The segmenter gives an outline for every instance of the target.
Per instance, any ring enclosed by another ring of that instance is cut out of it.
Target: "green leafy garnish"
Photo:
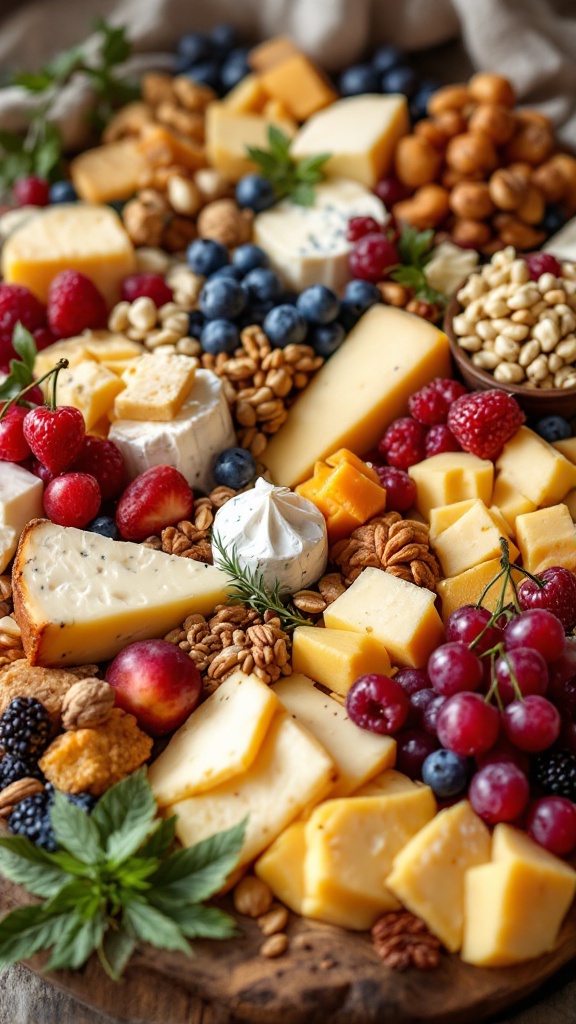
[[[36,383],[33,376],[34,363],[37,353],[36,345],[33,335],[18,321],[14,328],[12,338],[12,346],[19,356],[20,360],[12,359],[9,363],[9,373],[5,380],[0,384],[0,401],[9,401],[19,395],[21,391],[30,385]],[[23,399],[19,404],[28,405]]]
[[[144,770],[139,770],[108,790],[100,799],[91,815],[56,791],[51,816],[52,827],[60,849],[50,854],[24,837],[0,837],[0,870],[9,880],[25,886],[31,894],[43,898],[44,902],[18,908],[0,921],[0,969],[41,950],[52,949],[47,970],[81,967],[94,951],[110,978],[118,980],[138,942],[147,942],[157,947],[192,954],[188,938],[228,939],[236,934],[235,920],[217,908],[202,903],[221,889],[237,863],[244,837],[246,820],[187,849],[173,849],[176,818],[162,819],[156,816],[157,807]]]
[[[236,545],[232,545],[231,549],[228,553],[219,534],[212,533],[212,543],[218,553],[218,565],[231,579],[229,598],[229,603],[246,603],[264,617],[267,612],[271,612],[280,619],[283,629],[289,632],[298,626],[310,626],[312,621],[299,615],[294,607],[283,603],[280,596],[280,584],[278,580],[271,591],[264,582],[264,575],[241,565],[238,557]]]
[[[402,230],[397,246],[401,261],[388,275],[391,279],[413,290],[415,299],[426,302],[438,307],[439,312],[443,310],[447,304],[448,298],[445,294],[432,288],[427,282],[424,270],[432,255],[434,233],[432,229],[421,231],[406,225]]]
[[[268,142],[269,148],[265,150],[257,147],[247,146],[247,153],[251,160],[257,164],[263,176],[272,183],[277,200],[287,197],[297,204],[304,206],[312,206],[315,198],[314,186],[324,180],[323,166],[331,155],[324,153],[308,157],[298,162],[290,155],[290,139],[277,127],[270,125],[268,129]]]
[[[113,27],[100,18],[94,23],[94,30],[101,35],[96,53],[89,54],[84,45],[76,46],[58,55],[36,73],[23,72],[15,76],[14,83],[38,98],[29,117],[29,125],[25,135],[5,130],[0,131],[0,189],[9,189],[17,179],[31,175],[49,179],[56,177],[61,173],[62,141],[59,130],[49,119],[49,113],[56,95],[73,76],[81,74],[87,78],[95,94],[95,103],[90,117],[95,127],[100,128],[106,123],[114,109],[134,98],[138,93],[136,86],[120,78],[116,72],[117,67],[127,61],[131,48],[124,27]]]

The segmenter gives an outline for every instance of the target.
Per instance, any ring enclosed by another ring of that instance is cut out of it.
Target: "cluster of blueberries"
[[[193,31],[181,36],[178,43],[174,70],[176,74],[184,74],[195,81],[210,87],[219,95],[223,95],[240,82],[250,71],[247,59],[249,47],[241,45],[236,29],[231,24],[218,24],[208,33]]]
[[[233,353],[240,343],[240,332],[244,326],[261,324],[272,346],[283,348],[289,344],[305,342],[326,359],[341,345],[347,333],[369,307],[380,301],[380,295],[375,285],[363,280],[350,280],[341,299],[332,289],[320,284],[311,286],[299,294],[285,290],[279,275],[270,268],[268,256],[260,247],[249,243],[239,246],[230,256],[225,246],[211,239],[195,239],[187,249],[187,261],[192,271],[207,278],[199,296],[198,309],[190,313],[190,334],[199,338],[204,351],[212,354]]]
[[[365,93],[378,94],[402,93],[408,98],[412,120],[417,121],[425,117],[427,112],[427,104],[430,97],[439,87],[439,83],[429,79],[422,79],[408,61],[406,53],[390,44],[376,50],[368,62],[352,65],[343,71],[338,80],[338,87],[342,96],[351,96]]]

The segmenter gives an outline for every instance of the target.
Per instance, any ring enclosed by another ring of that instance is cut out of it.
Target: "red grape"
[[[560,714],[554,705],[544,697],[533,693],[522,700],[514,700],[507,706],[502,714],[502,724],[506,735],[511,742],[522,750],[532,753],[536,753],[546,749],[554,743],[559,736],[561,724]]]
[[[425,670],[412,668],[400,668],[394,677],[395,682],[401,685],[405,692],[410,697],[415,693],[426,688],[430,688],[430,681]]]
[[[388,677],[380,674],[366,674],[358,678],[352,685],[346,697],[346,708],[352,721],[361,728],[380,734],[391,734],[402,728],[408,715],[410,705],[408,697],[400,685]]]
[[[472,807],[481,818],[489,824],[515,821],[523,812],[527,805],[529,797],[529,784],[523,772],[513,763],[500,762],[486,765],[475,774],[470,784],[468,796]]]
[[[446,702],[447,697],[436,693],[435,697],[429,701],[422,714],[422,724],[424,729],[433,736],[437,736],[437,729],[438,717],[441,709]]]
[[[556,796],[548,796],[535,801],[530,809],[527,821],[527,832],[532,839],[551,853],[561,856],[569,855],[576,847],[576,806],[567,798]]]
[[[463,643],[456,641],[443,644],[434,650],[428,661],[427,670],[432,686],[436,692],[448,697],[462,691],[474,691],[480,686],[483,676],[483,665],[479,658]]]
[[[429,733],[416,729],[411,729],[400,733],[397,737],[396,769],[412,779],[421,779],[421,771],[422,765],[427,756],[439,747],[438,740]]]
[[[549,680],[548,668],[544,659],[537,650],[527,647],[516,647],[496,659],[494,668],[498,683],[498,692],[503,703],[508,704],[518,697],[513,684],[514,676],[523,697],[531,694],[545,694],[548,688]]]
[[[448,641],[460,641],[467,644],[473,643],[485,629],[481,638],[474,646],[473,650],[480,655],[493,647],[503,639],[502,632],[495,625],[487,626],[492,616],[490,611],[483,607],[477,607],[473,605],[464,605],[451,614],[446,624],[446,637]]]
[[[495,708],[489,704],[477,693],[461,692],[449,698],[441,709],[438,716],[437,727],[438,738],[443,746],[462,756],[476,756],[490,749],[496,741],[499,731],[499,715]]]
[[[386,488],[386,507],[387,511],[405,512],[415,504],[417,491],[415,483],[405,470],[392,466],[375,465],[374,469],[378,475],[381,485]]]
[[[535,609],[524,612],[510,621],[505,631],[504,640],[506,649],[510,650],[517,647],[531,647],[538,651],[547,662],[552,662],[562,655],[566,642],[563,625],[554,614],[544,609]]]

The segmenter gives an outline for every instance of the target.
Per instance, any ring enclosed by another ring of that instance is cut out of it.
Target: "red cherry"
[[[33,454],[50,470],[55,474],[60,473],[71,465],[81,450],[85,435],[85,426],[83,416],[79,410],[70,406],[62,406],[53,410],[44,405],[28,412],[24,420],[24,435]]]
[[[15,462],[20,462],[28,458],[31,454],[30,448],[24,436],[23,427],[23,422],[29,410],[22,406],[15,405],[11,407],[6,415],[0,422],[0,460]]]
[[[49,205],[49,182],[45,179],[33,175],[20,178],[15,182],[12,190],[14,198],[18,206],[22,206],[33,205],[43,207]]]
[[[362,236],[356,243],[349,259],[349,268],[353,277],[375,282],[379,281],[390,268],[399,262],[399,255],[395,246],[385,238],[381,232],[377,233],[373,232]]]
[[[101,501],[100,491],[97,480],[92,475],[81,473],[67,473],[53,479],[45,488],[43,499],[44,510],[49,519],[56,524],[68,527],[83,528],[97,515]]]
[[[90,474],[97,478],[103,501],[118,497],[124,487],[125,477],[125,465],[123,456],[119,448],[110,440],[94,436],[88,435],[84,438],[82,447],[78,456],[70,468],[72,471]]]

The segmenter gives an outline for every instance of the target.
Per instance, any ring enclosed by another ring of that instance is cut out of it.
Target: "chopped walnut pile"
[[[330,557],[341,569],[345,584],[350,585],[366,567],[380,568],[404,580],[434,591],[441,576],[439,565],[430,548],[428,526],[415,520],[405,520],[398,512],[390,512],[376,517],[352,532],[349,538],[340,541],[331,547]]]
[[[415,967],[420,970],[432,969],[438,966],[440,957],[440,941],[429,932],[424,922],[406,910],[387,913],[377,921],[371,932],[376,951],[386,966],[396,970],[403,971],[410,967]]]

